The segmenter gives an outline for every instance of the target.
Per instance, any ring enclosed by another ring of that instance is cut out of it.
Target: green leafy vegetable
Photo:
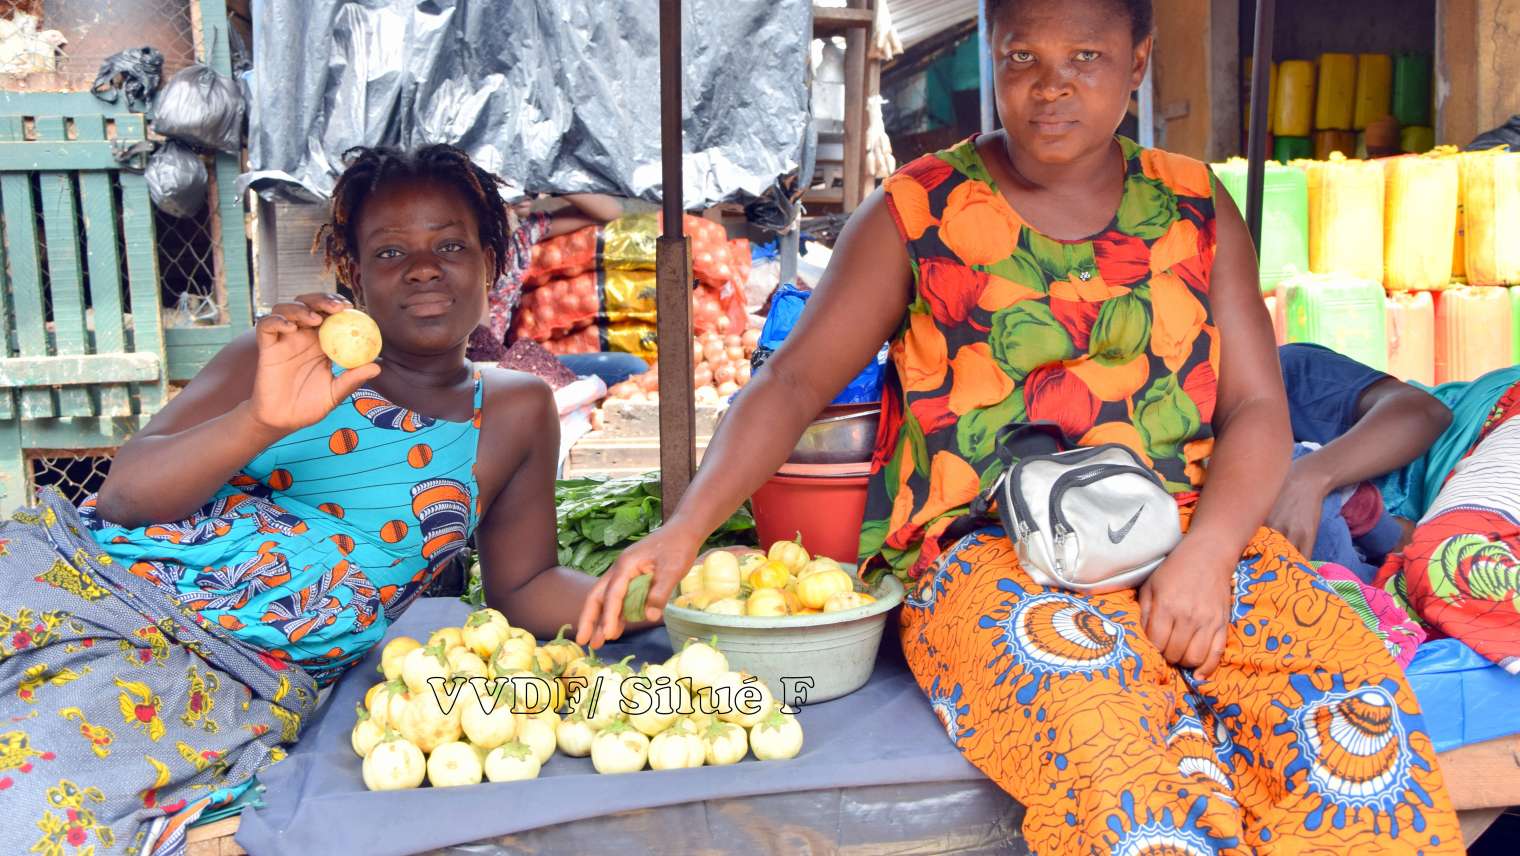
[[[586,478],[557,481],[555,489],[557,516],[557,562],[597,577],[606,572],[624,550],[660,525],[662,514],[659,474],[655,472],[637,476],[618,478]],[[756,542],[754,519],[747,508],[742,508],[719,527],[703,548],[730,546],[753,546]],[[484,605],[484,596],[478,566],[472,567],[468,589],[462,599],[474,605]],[[638,621],[643,619],[642,595],[637,609]]]

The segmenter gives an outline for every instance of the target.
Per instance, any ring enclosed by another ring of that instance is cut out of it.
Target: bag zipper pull
[[[1051,558],[1053,569],[1058,577],[1063,579],[1067,577],[1063,562],[1064,550],[1064,544],[1071,532],[1068,528],[1058,522],[1053,522],[1052,526],[1053,534],[1051,552]]]

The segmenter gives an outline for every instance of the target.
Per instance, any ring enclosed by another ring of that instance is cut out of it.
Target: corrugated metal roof
[[[908,48],[939,33],[968,21],[976,20],[979,0],[887,0],[894,26],[904,46]]]

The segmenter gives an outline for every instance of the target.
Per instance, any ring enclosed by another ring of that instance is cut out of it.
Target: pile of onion
[[[751,358],[758,344],[760,333],[759,328],[750,328],[739,334],[707,333],[696,337],[693,343],[693,382],[696,401],[700,403],[713,403],[731,396],[748,383],[751,376]],[[658,402],[659,379],[657,366],[609,389],[609,399],[636,402]]]

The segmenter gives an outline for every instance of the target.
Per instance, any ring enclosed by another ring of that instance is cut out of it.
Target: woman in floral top
[[[898,572],[914,589],[901,615],[907,662],[957,748],[1025,806],[1024,833],[1035,853],[1461,852],[1460,836],[1416,702],[1389,653],[1281,535],[1262,525],[1288,470],[1291,439],[1283,390],[1251,241],[1236,206],[1200,162],[1138,146],[1113,134],[1150,60],[1152,14],[1149,0],[993,0],[990,9],[998,106],[1004,129],[909,163],[857,211],[835,247],[832,264],[790,340],[745,389],[706,452],[702,469],[666,526],[629,550],[595,588],[582,615],[579,639],[595,645],[622,632],[621,606],[630,578],[653,574],[648,617],[654,618],[710,531],[784,463],[805,426],[887,339],[896,375],[886,388],[860,553],[865,575]],[[946,531],[1000,474],[993,441],[1001,426],[1024,421],[1054,421],[1071,443],[1128,445],[1161,477],[1181,509],[1187,535],[1138,589],[1087,596],[1033,583],[1001,527],[985,527],[947,543]]]

